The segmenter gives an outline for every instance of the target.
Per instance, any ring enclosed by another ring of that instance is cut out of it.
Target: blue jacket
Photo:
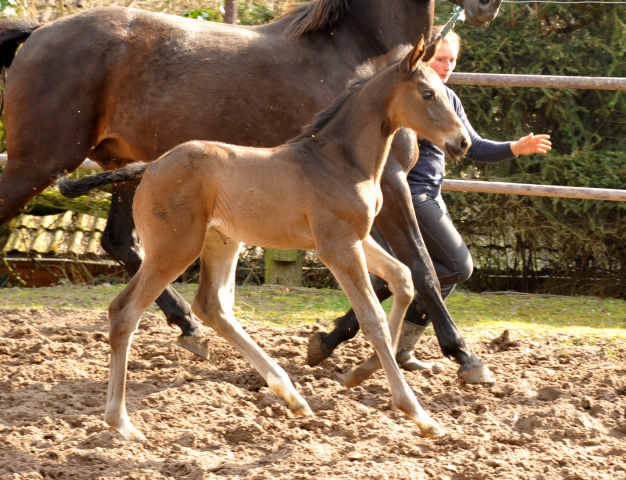
[[[445,155],[443,151],[427,140],[421,139],[419,143],[419,158],[416,164],[408,174],[407,178],[412,194],[427,194],[435,197],[440,194],[445,167]],[[450,103],[467,129],[473,143],[466,156],[472,160],[483,163],[493,163],[515,158],[510,146],[512,142],[497,142],[481,138],[475,131],[469,122],[460,100],[456,94],[449,88],[445,87]]]

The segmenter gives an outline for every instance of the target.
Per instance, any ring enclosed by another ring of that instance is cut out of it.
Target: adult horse
[[[139,160],[152,160],[184,141],[197,139],[214,140],[240,145],[268,147],[278,145],[295,135],[341,91],[356,66],[403,43],[411,43],[422,33],[428,38],[434,15],[434,0],[318,0],[294,7],[289,14],[270,24],[257,27],[232,26],[122,8],[95,8],[40,27],[35,22],[3,20],[0,24],[1,54],[8,72],[4,99],[8,162],[0,180],[0,223],[10,219],[26,202],[49,185],[59,173],[76,169],[86,156],[109,170]],[[398,134],[381,184],[386,202],[376,223],[399,260],[411,268],[414,281],[432,318],[443,353],[454,357],[461,365],[459,372],[465,382],[483,381],[488,372],[480,360],[470,352],[441,299],[435,273],[417,226],[405,177],[417,154],[415,142],[405,134]],[[102,241],[104,249],[134,275],[142,263],[131,211],[136,183],[113,185],[112,207]],[[169,286],[157,300],[169,322],[182,328],[181,345],[205,357],[209,349],[189,305]],[[501,0],[464,0],[469,22],[482,23],[495,17]],[[19,42],[25,43],[14,60]]]
[[[144,310],[200,255],[202,264],[199,285],[193,305],[194,313],[223,336],[261,373],[271,390],[283,397],[294,414],[307,415],[312,413],[283,370],[264,353],[239,325],[233,313],[234,273],[241,241],[268,247],[314,249],[337,278],[358,315],[364,332],[377,352],[368,373],[383,365],[396,405],[414,421],[426,437],[437,438],[444,433],[418,403],[396,364],[394,352],[402,319],[414,293],[409,269],[388,254],[368,234],[381,203],[380,180],[395,132],[400,128],[410,128],[445,150],[453,159],[465,153],[471,144],[470,136],[448,101],[441,81],[428,65],[442,41],[425,48],[422,36],[414,48],[401,47],[359,68],[357,79],[302,135],[277,148],[252,148],[205,141],[191,141],[178,146],[152,163],[135,163],[113,172],[105,172],[73,182],[60,182],[61,193],[76,197],[89,188],[143,177],[135,196],[133,215],[146,256],[138,272],[109,306],[111,362],[105,421],[129,441],[145,438],[131,423],[124,404],[127,357],[132,339]],[[389,323],[368,279],[367,270],[387,280],[394,295]]]

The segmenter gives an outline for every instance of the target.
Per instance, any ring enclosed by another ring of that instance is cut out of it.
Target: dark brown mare
[[[283,397],[294,414],[312,415],[308,405],[294,388],[288,376],[243,330],[233,314],[234,273],[241,241],[265,247],[313,249],[336,276],[357,314],[363,331],[378,354],[357,370],[368,370],[348,376],[346,386],[350,386],[352,377],[364,378],[382,365],[397,407],[408,415],[419,427],[422,434],[433,439],[444,434],[435,421],[421,408],[394,359],[402,319],[414,293],[409,269],[386,252],[368,235],[382,202],[380,180],[396,130],[409,127],[445,150],[451,158],[465,154],[471,143],[470,136],[449,103],[440,78],[428,65],[441,41],[426,48],[422,37],[414,48],[400,46],[388,54],[362,66],[356,80],[304,133],[282,146],[271,148],[253,148],[206,141],[194,141],[181,144],[152,163],[134,163],[115,172],[106,172],[74,182],[60,182],[61,193],[78,196],[88,188],[144,177],[134,197],[133,216],[145,255],[139,271],[109,307],[111,362],[105,421],[129,441],[146,438],[131,424],[125,408],[126,367],[132,336],[145,309],[200,255],[202,265],[198,290],[192,307],[195,314],[227,339],[260,372],[271,390]],[[368,270],[386,280],[394,294],[389,323],[369,281]]]
[[[260,27],[233,26],[121,8],[95,8],[40,27],[31,21],[0,21],[1,56],[9,69],[4,99],[8,163],[0,179],[0,223],[9,220],[28,200],[48,186],[59,173],[76,169],[86,156],[110,170],[134,161],[155,159],[183,141],[198,139],[222,141],[233,144],[270,147],[292,138],[341,92],[357,64],[389,51],[398,44],[414,42],[420,34],[430,35],[435,0],[319,0],[298,6],[282,19]],[[406,132],[397,135],[381,184],[386,201],[376,223],[399,260],[407,265],[431,316],[443,353],[458,360],[464,381],[481,381],[486,367],[470,352],[440,297],[436,275],[418,229],[405,176],[417,153],[415,138]],[[141,264],[131,210],[136,183],[114,185],[111,211],[102,240],[103,248],[133,275]],[[181,345],[205,357],[208,350],[200,328],[187,303],[169,286],[157,300],[169,322],[182,328]],[[481,24],[495,17],[501,0],[464,0],[469,21]],[[23,41],[23,47],[13,61],[16,48]]]

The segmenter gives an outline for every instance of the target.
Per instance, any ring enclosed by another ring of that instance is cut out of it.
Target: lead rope
[[[456,4],[454,7],[454,13],[450,20],[445,25],[441,32],[441,36],[442,40],[444,40],[449,31],[453,29],[457,20],[462,22],[466,20],[464,9]]]

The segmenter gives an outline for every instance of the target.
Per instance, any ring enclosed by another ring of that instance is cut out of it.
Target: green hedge
[[[466,285],[473,290],[510,289],[556,293],[604,295],[626,297],[624,282],[626,263],[626,225],[622,221],[626,208],[624,203],[519,196],[459,193],[444,193],[453,218],[472,251],[476,265],[475,274]],[[626,92],[620,91],[454,86],[474,127],[483,137],[498,140],[512,140],[528,133],[550,133],[554,149],[549,154],[525,156],[501,164],[482,165],[465,160],[448,165],[447,178],[477,178],[496,181],[622,189],[626,188]],[[572,4],[567,5],[549,4],[503,4],[500,15],[489,27],[474,28],[464,25],[456,29],[462,39],[462,50],[456,70],[466,72],[625,77],[626,73],[626,10],[622,5]],[[441,4],[438,17],[444,22],[449,18],[449,6]]]

